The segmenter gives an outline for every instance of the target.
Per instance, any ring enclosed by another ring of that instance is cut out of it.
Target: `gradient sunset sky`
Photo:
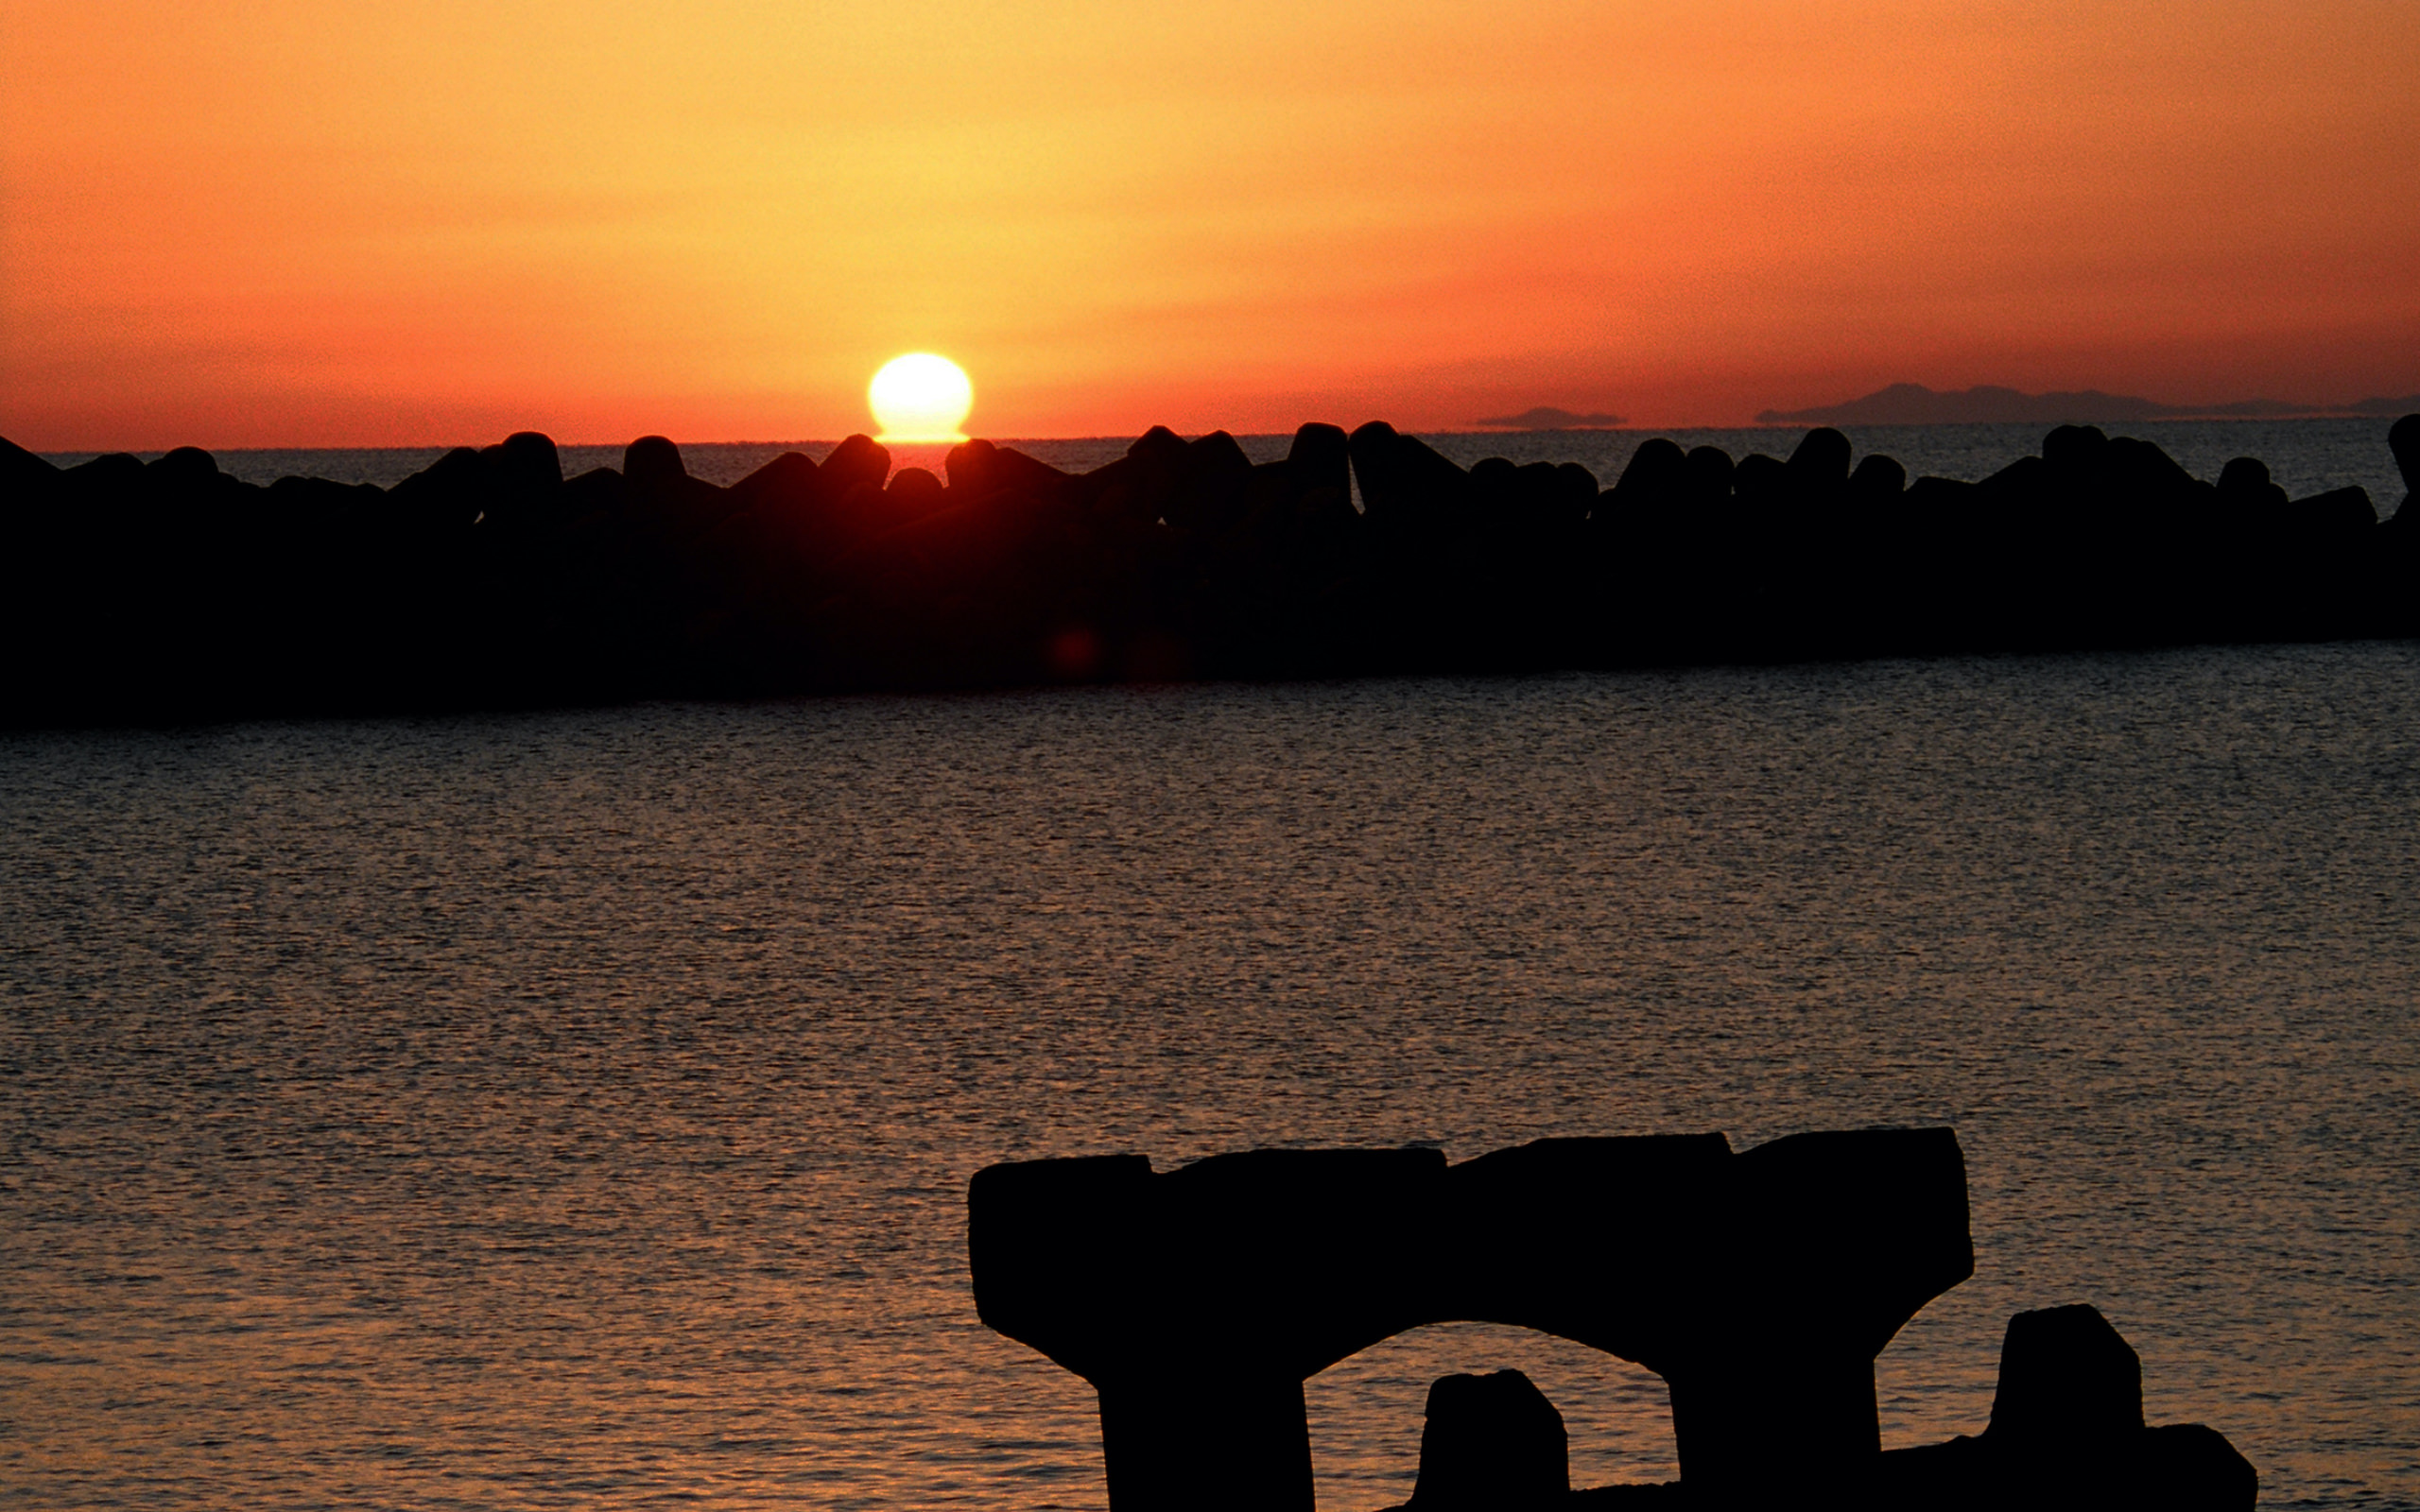
[[[1648,425],[1743,423],[1756,409],[1829,403],[1893,382],[2107,389],[2187,404],[2262,396],[2323,404],[2420,391],[2420,2],[2271,3],[1385,3],[1180,5],[1165,0],[707,0],[683,5],[596,0],[0,0],[0,435],[37,449],[471,443],[534,427],[569,441],[828,438],[867,427],[866,380],[898,352],[943,352],[974,374],[977,433],[1001,437],[1288,429],[1307,419],[1443,429],[1538,404],[1619,412]]]

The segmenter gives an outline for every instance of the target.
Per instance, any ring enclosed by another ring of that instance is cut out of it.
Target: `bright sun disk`
[[[897,443],[959,442],[968,438],[960,429],[973,405],[972,385],[964,371],[947,358],[920,352],[900,356],[886,364],[873,377],[868,390],[869,404],[881,431],[877,440]]]

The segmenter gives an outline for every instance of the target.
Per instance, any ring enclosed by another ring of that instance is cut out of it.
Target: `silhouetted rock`
[[[2401,508],[2384,527],[2359,488],[2289,501],[2257,459],[2240,458],[2205,483],[2148,441],[2067,424],[1980,485],[1919,478],[1821,428],[1797,439],[1789,463],[1644,438],[1610,490],[1580,466],[1491,460],[1467,472],[1416,438],[1374,421],[1354,432],[1305,425],[1284,460],[1254,465],[1222,431],[1190,441],[1155,427],[1111,465],[1075,475],[979,439],[951,452],[946,489],[858,434],[818,462],[788,453],[727,490],[689,475],[667,438],[632,442],[623,463],[565,481],[554,443],[533,431],[454,451],[387,490],[298,479],[254,489],[186,448],[147,465],[121,453],[64,470],[0,442],[7,576],[0,631],[50,649],[0,675],[0,716],[12,723],[266,712],[1002,684],[1068,677],[1319,677],[2420,634],[2420,512]],[[2406,476],[2420,472],[2420,416],[2388,432]]]
[[[986,1168],[971,1183],[969,1243],[977,1308],[985,1322],[1086,1377],[1098,1390],[1111,1502],[1117,1512],[1238,1505],[1308,1507],[1312,1489],[1301,1380],[1376,1341],[1425,1323],[1473,1318],[1555,1332],[1648,1365],[1669,1383],[1683,1479],[1714,1503],[1750,1503],[1811,1480],[1851,1483],[1873,1471],[1879,1452],[1872,1359],[1917,1308],[1971,1271],[1962,1160],[1948,1130],[1881,1130],[1790,1137],[1734,1158],[1722,1139],[1542,1141],[1448,1169],[1435,1151],[1258,1151],[1213,1158],[1162,1176],[1135,1159],[1023,1162]],[[1628,1214],[1659,1214],[1651,1244]]]
[[[1023,490],[1036,497],[1055,496],[1070,478],[1070,474],[1018,449],[1001,446],[994,452],[994,478],[998,487]]]
[[[1982,1512],[2030,1512],[2042,1507],[2072,1507],[2086,1512],[2129,1512],[2149,1506],[2185,1512],[2244,1512],[2256,1502],[2257,1475],[2223,1436],[2202,1425],[2144,1426],[2139,1358],[2094,1307],[2075,1305],[2018,1314],[2009,1323],[1990,1425],[1982,1435],[1882,1454],[1870,1501],[1889,1512],[1950,1507],[1976,1508]]]
[[[1685,490],[1692,504],[1701,507],[1715,507],[1728,502],[1734,493],[1736,468],[1731,456],[1718,446],[1703,445],[1690,450],[1685,460],[1684,479]]]
[[[1161,523],[1186,465],[1186,446],[1183,439],[1166,426],[1152,426],[1130,447],[1122,462],[1101,471],[1108,485],[1099,496],[1117,518],[1142,526]]]
[[[2388,438],[2390,448],[2408,490],[2420,492],[2420,414],[2407,414],[2398,419],[2390,428]]]
[[[1374,523],[1408,531],[1430,531],[1468,500],[1468,477],[1463,470],[1415,438],[1400,435],[1389,424],[1374,421],[1353,432],[1347,445],[1365,508]]]
[[[2256,458],[2239,456],[2232,459],[2223,466],[2216,486],[2221,493],[2256,492],[2273,487],[2268,467]]]
[[[880,488],[889,476],[891,461],[888,449],[859,432],[845,438],[824,458],[816,476],[826,497],[837,498],[862,483]]]
[[[1522,554],[1536,554],[1548,535],[1564,538],[1585,519],[1599,495],[1594,475],[1576,464],[1530,463],[1517,466],[1505,458],[1489,458],[1475,466],[1469,473],[1469,490],[1482,526],[1490,530],[1499,545]]]
[[[901,468],[892,477],[885,490],[894,518],[903,523],[921,519],[946,507],[949,500],[940,478],[925,468]]]
[[[2220,505],[2239,518],[2256,522],[2273,522],[2282,518],[2288,500],[2284,490],[2273,483],[2265,465],[2254,457],[2236,457],[2224,465],[2215,487]]]
[[[663,437],[645,437],[626,447],[623,472],[626,499],[639,513],[645,529],[681,543],[678,548],[685,553],[696,549],[693,543],[746,506],[746,499],[687,473],[677,446]]]
[[[1541,491],[1549,517],[1569,524],[1577,524],[1588,515],[1599,492],[1599,481],[1593,472],[1578,462],[1552,464],[1551,480],[1543,484]],[[1537,463],[1536,468],[1547,468],[1548,464]]]
[[[488,460],[475,448],[459,447],[450,450],[425,469],[398,482],[389,493],[406,513],[426,523],[443,526],[467,525],[485,510],[494,492],[495,479]]]
[[[2139,1433],[2144,1427],[2139,1358],[2095,1307],[2073,1305],[2017,1314],[2008,1323],[1988,1434],[1998,1443],[2024,1450],[2049,1444],[2070,1448],[2106,1444]]]
[[[144,465],[139,458],[130,454],[119,453],[99,455],[60,471],[74,490],[88,497],[107,495],[129,496],[142,486],[145,473]]]
[[[1827,426],[1809,430],[1792,453],[1787,464],[1792,486],[1807,495],[1827,494],[1844,486],[1849,476],[1852,448],[1845,435]]]
[[[1175,432],[1164,425],[1155,425],[1150,428],[1130,446],[1127,455],[1131,457],[1152,460],[1172,469],[1182,465],[1185,455],[1186,444]]]
[[[2420,414],[2407,414],[2395,421],[2389,431],[2389,445],[2405,486],[2406,495],[2389,520],[2396,524],[2399,532],[2410,532],[2414,541],[2420,541],[2420,514],[2411,508],[2412,498],[2420,495]]]
[[[1635,511],[1644,516],[1664,514],[1682,503],[1688,463],[1678,445],[1660,436],[1642,441],[1634,451],[1610,492],[1610,507],[1617,513]],[[1728,490],[1729,459],[1723,455],[1724,491]]]
[[[465,490],[467,499],[476,505],[474,520],[482,515],[498,529],[527,538],[558,524],[564,502],[560,454],[551,438],[537,432],[520,432],[501,442],[479,450],[481,478]]]
[[[686,469],[677,446],[662,436],[648,436],[633,441],[626,448],[621,471],[628,485],[640,494],[653,494],[667,491],[688,478]]]
[[[2048,463],[2040,456],[2021,456],[1981,480],[1978,487],[1987,495],[2003,504],[2020,507],[2045,493],[2050,481]]]
[[[2108,444],[2108,438],[2098,425],[2063,424],[2053,428],[2045,438],[2042,455],[2055,472],[2071,477],[2083,474],[2098,464]]]
[[[1895,503],[1905,491],[1908,479],[1904,466],[1890,456],[1880,454],[1870,454],[1860,459],[1847,480],[1845,493],[1862,507],[1874,508]]]
[[[560,487],[564,480],[559,452],[551,437],[536,432],[517,432],[488,451],[500,485],[507,490],[524,493],[545,492]],[[678,466],[677,448],[673,459]]]
[[[1286,462],[1298,487],[1305,490],[1331,487],[1349,499],[1350,480],[1349,442],[1344,430],[1332,424],[1313,422],[1301,425],[1295,434]]]
[[[1495,1509],[1556,1508],[1569,1493],[1567,1433],[1561,1414],[1521,1370],[1506,1368],[1488,1375],[1453,1374],[1433,1382],[1426,1400],[1417,1483],[1407,1512],[1491,1512]]]
[[[1015,490],[1039,497],[1055,493],[1070,475],[1014,448],[1003,448],[977,438],[953,448],[944,461],[951,493],[965,499],[1006,490]]]
[[[2185,1512],[2247,1512],[2258,1502],[2257,1469],[2219,1432],[2202,1424],[2177,1424],[2146,1429],[2107,1503],[2119,1508],[2164,1507]]]
[[[780,455],[731,487],[730,491],[743,508],[772,507],[786,509],[804,507],[816,495],[819,471],[815,461],[802,453],[792,451]]]
[[[2118,490],[2141,498],[2169,501],[2205,495],[2214,491],[2211,486],[2198,481],[2162,449],[2151,442],[2133,438],[2113,438],[2102,451],[2102,475]]]
[[[1485,517],[1507,517],[1518,509],[1522,485],[1519,468],[1505,457],[1488,457],[1473,465],[1469,472],[1471,493]]]
[[[574,518],[593,520],[620,515],[626,507],[627,488],[623,473],[617,470],[599,467],[567,480],[563,487],[566,512]]]
[[[1244,496],[1253,466],[1231,434],[1221,430],[1200,437],[1175,456],[1176,483],[1163,509],[1168,524],[1183,530],[1213,535],[1233,527],[1246,512]]]
[[[22,491],[46,490],[56,486],[60,471],[45,458],[4,439],[0,439],[0,487],[5,489],[12,500]]]
[[[1733,494],[1744,511],[1761,523],[1783,516],[1791,491],[1789,468],[1781,460],[1763,454],[1752,454],[1740,459],[1732,472]]]
[[[204,485],[221,476],[216,458],[206,451],[192,447],[181,447],[170,451],[148,465],[147,471],[157,482],[172,488],[192,488]]]
[[[2331,490],[2281,506],[2303,529],[2325,544],[2357,545],[2380,523],[2365,488],[2356,485]]]
[[[1907,1317],[1970,1272],[1962,1157],[1945,1129],[1795,1135],[1735,1156],[1721,1136],[1542,1140],[1448,1167],[1433,1151],[1259,1151],[1218,1157],[1157,1176],[1139,1156],[1034,1161],[987,1167],[970,1184],[970,1257],[979,1314],[1097,1385],[1113,1512],[1309,1504],[1311,1469],[1299,1381],[1391,1333],[1439,1320],[1476,1319],[1558,1334],[1649,1366],[1670,1385],[1680,1483],[1570,1492],[1562,1416],[1519,1371],[1443,1377],[1430,1389],[1412,1512],[1478,1507],[1688,1505],[1994,1509],[2176,1507],[2182,1512],[2238,1512],[2254,1504],[2257,1476],[2222,1436],[2200,1426],[2145,1428],[2138,1357],[2093,1307],[2073,1305],[2020,1314],[2010,1321],[1990,1424],[1982,1435],[1886,1454],[1879,1450],[1872,1362]]]
[[[951,492],[970,497],[988,491],[993,486],[992,478],[993,463],[998,450],[991,441],[977,438],[957,444],[945,455],[943,468]]]

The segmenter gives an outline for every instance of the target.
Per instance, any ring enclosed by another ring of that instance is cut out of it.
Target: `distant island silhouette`
[[[1518,415],[1478,420],[1471,422],[1479,428],[1535,431],[1606,429],[1617,428],[1625,422],[1620,415],[1600,412],[1578,413],[1551,406],[1537,406]]]
[[[938,475],[855,435],[821,460],[788,452],[728,489],[690,477],[673,441],[646,436],[613,467],[564,477],[556,443],[536,432],[451,453],[389,490],[290,476],[263,489],[223,474],[206,451],[106,455],[66,469],[0,441],[0,721],[15,726],[1182,679],[1327,678],[2394,636],[2420,634],[2420,513],[2406,506],[2385,524],[2360,487],[2293,500],[2249,456],[2199,480],[2151,441],[2066,423],[1979,484],[1922,476],[1817,426],[1782,456],[1644,439],[1610,489],[1579,464],[1454,463],[1418,438],[1378,422],[1301,426],[1285,459],[1255,465],[1226,431],[1187,439],[1155,427],[1109,465],[1075,474],[984,440],[956,446]],[[2408,484],[2420,481],[2420,413],[2385,435]]]
[[[2165,419],[2210,418],[2245,419],[2328,416],[2388,418],[2420,409],[2420,395],[2367,399],[2346,406],[2313,405],[2257,399],[2220,404],[2177,405],[2095,390],[2029,394],[2006,387],[1979,386],[1960,391],[1937,391],[1914,383],[1899,383],[1841,404],[1793,410],[1766,409],[1754,417],[1759,424],[1898,425],[1945,423],[2125,423]]]

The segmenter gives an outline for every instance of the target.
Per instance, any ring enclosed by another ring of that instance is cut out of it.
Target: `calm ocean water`
[[[33,1508],[1102,1507],[1097,1426],[1082,1384],[975,1319],[963,1263],[965,1180],[997,1159],[1136,1149],[1167,1162],[1250,1145],[1439,1143],[1455,1159],[1547,1134],[1725,1129],[1742,1145],[1800,1129],[1952,1124],[1970,1160],[1978,1275],[1919,1316],[1880,1361],[1886,1442],[1910,1445],[1982,1426],[2008,1314],[2070,1300],[2097,1303],[2141,1351],[2152,1419],[2211,1422],[2253,1458],[2270,1506],[2420,1506],[2420,645],[2390,644],[1471,680],[1121,689],[0,736],[0,1505]],[[1515,1330],[1425,1329],[1341,1364],[1309,1384],[1322,1508],[1363,1512],[1409,1493],[1426,1382],[1451,1369],[1527,1369],[1565,1414],[1579,1485],[1673,1474],[1661,1384],[1622,1362]]]
[[[2197,476],[2214,481],[2226,461],[2238,455],[2258,456],[2295,499],[2354,484],[2365,487],[2381,517],[2393,514],[2406,491],[2384,440],[2391,421],[2377,419],[2322,418],[2283,421],[2170,421],[2108,427],[2113,434],[2134,434],[2159,443]],[[1805,427],[1652,431],[1427,434],[1425,438],[1464,466],[1496,455],[1516,461],[1581,461],[1610,488],[1638,443],[1651,435],[1668,435],[1684,446],[1717,444],[1737,457],[1759,451],[1786,457]],[[1978,481],[2021,455],[2038,453],[2045,427],[2031,425],[1935,425],[1846,428],[1858,455],[1882,451],[1903,461],[1910,473]],[[366,450],[233,450],[216,454],[223,471],[263,485],[291,473],[389,486],[438,459],[441,447]],[[726,486],[787,450],[801,450],[820,460],[837,442],[826,441],[684,444],[683,457],[691,474]],[[1007,441],[1068,471],[1087,471],[1123,455],[1132,438]],[[620,446],[563,446],[566,474],[621,463]],[[1245,436],[1237,438],[1256,462],[1284,456],[1290,436]],[[894,466],[918,465],[939,471],[945,447],[896,449]],[[85,459],[95,453],[53,454],[62,465]]]

